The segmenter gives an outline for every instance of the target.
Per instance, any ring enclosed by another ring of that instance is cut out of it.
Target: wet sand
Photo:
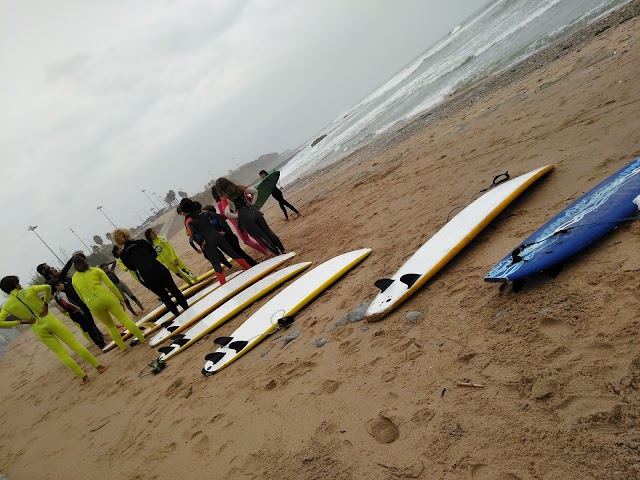
[[[267,220],[298,261],[321,262],[350,249],[372,247],[372,255],[300,313],[291,331],[302,329],[300,336],[284,347],[279,331],[220,374],[206,379],[199,373],[216,337],[229,334],[267,300],[259,302],[171,361],[161,375],[139,378],[138,373],[155,355],[146,345],[134,347],[130,355],[94,353],[111,368],[84,387],[27,329],[0,362],[0,471],[11,479],[164,479],[168,478],[273,479],[636,479],[640,477],[640,335],[638,286],[640,223],[626,223],[568,262],[556,280],[543,276],[531,280],[518,295],[481,280],[491,267],[530,233],[578,196],[640,155],[640,39],[640,18],[634,17],[587,40],[573,44],[497,86],[465,93],[471,101],[439,107],[436,114],[421,119],[284,191],[304,216],[286,223],[272,199],[265,210]],[[498,174],[508,170],[513,177],[552,162],[557,168],[524,193],[419,292],[381,323],[352,323],[327,331],[357,305],[375,297],[374,280],[389,276],[444,224],[452,208],[465,205]],[[170,231],[170,241],[198,274],[209,269],[207,262],[191,250],[179,225]],[[158,301],[121,273],[149,307]],[[457,386],[465,381],[485,385],[482,389]],[[407,312],[421,312],[419,319],[407,321]],[[312,344],[320,337],[328,341],[319,349]]]

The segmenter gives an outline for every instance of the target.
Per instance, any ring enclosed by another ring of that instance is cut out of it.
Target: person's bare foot
[[[97,367],[96,368],[99,374],[101,374],[105,372],[108,368],[108,366],[100,365]]]
[[[123,355],[127,355],[129,353],[129,349],[127,348],[124,349],[126,350],[121,350],[121,351]]]
[[[90,381],[89,376],[85,374],[85,375],[82,379],[83,384],[89,383]]]

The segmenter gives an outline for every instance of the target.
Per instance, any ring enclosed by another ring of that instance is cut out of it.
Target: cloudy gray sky
[[[54,257],[28,228],[31,224],[56,252],[61,247],[71,252],[83,246],[68,228],[72,228],[85,240],[113,229],[95,207],[102,204],[108,216],[119,226],[131,227],[140,223],[136,214],[151,207],[141,188],[162,196],[170,189],[198,193],[210,178],[208,171],[219,177],[233,167],[232,159],[241,164],[271,152],[295,148],[391,76],[481,6],[486,0],[251,0],[109,0],[0,0],[0,118],[2,234],[0,238],[1,276],[17,274],[27,279],[35,265],[43,261],[54,264]]]

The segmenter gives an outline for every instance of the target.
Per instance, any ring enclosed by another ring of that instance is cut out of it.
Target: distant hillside
[[[242,184],[252,186],[256,184],[260,179],[259,172],[261,170],[271,171],[281,164],[287,157],[288,152],[284,152],[283,154],[273,153],[266,154],[261,156],[257,159],[242,166],[238,169],[234,170],[230,175],[232,179]]]

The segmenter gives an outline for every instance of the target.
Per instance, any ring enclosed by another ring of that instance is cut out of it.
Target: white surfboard
[[[290,320],[284,317],[291,317],[347,272],[370,254],[371,249],[366,248],[343,254],[325,262],[308,272],[281,291],[258,310],[228,337],[221,337],[214,341],[222,347],[205,357],[206,362],[201,374],[206,376],[213,375],[250,350],[268,335],[277,329],[280,325],[287,326]]]
[[[159,359],[165,361],[183,351],[206,335],[219,327],[256,301],[264,296],[280,285],[310,266],[312,262],[304,262],[287,267],[272,273],[244,290],[226,302],[183,334],[172,335],[173,344],[159,349],[160,355]]]
[[[172,312],[168,311],[166,306],[163,304],[150,312],[135,323],[141,330],[146,337],[161,327],[162,324],[167,321],[172,321],[175,317]],[[216,289],[220,286],[219,281],[213,282],[205,282],[195,285],[183,292],[186,298],[189,306],[194,304]],[[110,341],[101,351],[108,352],[116,346],[116,342]],[[122,334],[122,339],[126,340],[133,335],[126,329]],[[233,272],[227,276],[227,279],[233,278],[242,272]]]
[[[408,298],[434,275],[474,238],[508,205],[538,179],[553,169],[553,165],[548,165],[495,186],[469,205],[454,217],[409,258],[401,268],[389,279],[378,280],[375,284],[381,291],[370,304],[365,314],[367,321],[376,321],[380,320]]]
[[[260,279],[272,271],[291,258],[295,256],[295,252],[291,252],[271,258],[254,266],[227,282],[194,306],[181,313],[171,324],[166,326],[150,340],[149,345],[153,348],[166,340],[171,336],[179,333],[204,317],[232,297]]]

